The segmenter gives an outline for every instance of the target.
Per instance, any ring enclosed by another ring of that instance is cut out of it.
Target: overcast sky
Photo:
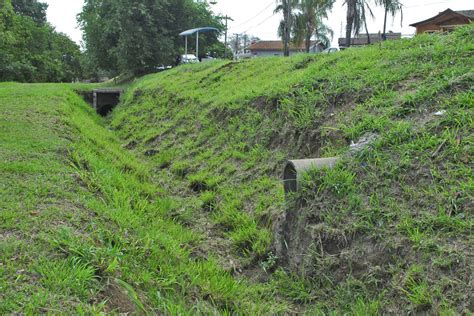
[[[281,16],[272,14],[275,7],[275,0],[217,0],[217,4],[213,6],[214,13],[229,14],[235,21],[229,23],[229,33],[245,33],[257,36],[263,40],[277,39],[277,29]],[[448,8],[455,10],[467,10],[474,9],[474,4],[472,0],[401,0],[405,4],[403,26],[400,25],[400,16],[389,20],[388,29],[397,32],[401,32],[405,35],[414,34],[414,29],[409,24],[429,18]],[[76,16],[82,10],[83,0],[42,0],[49,4],[48,15],[49,22],[53,24],[58,31],[68,34],[75,41],[80,43],[82,35],[77,27]],[[333,43],[337,43],[337,39],[341,34],[345,19],[345,7],[343,7],[344,0],[336,0],[333,10],[330,14],[328,22],[335,34]],[[381,9],[374,8],[376,19],[369,21],[369,31],[375,33],[382,29],[383,23],[383,13]]]

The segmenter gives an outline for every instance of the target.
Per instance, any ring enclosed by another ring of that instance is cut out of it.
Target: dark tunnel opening
[[[104,116],[108,115],[119,103],[121,98],[122,90],[118,89],[104,89],[100,90],[94,90],[94,100],[93,104],[96,111],[99,115]]]

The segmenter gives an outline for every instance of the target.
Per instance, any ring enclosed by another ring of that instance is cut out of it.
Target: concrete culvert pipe
[[[121,95],[122,95],[123,91],[122,89],[112,88],[106,89],[99,89],[93,90],[93,106],[97,113],[103,116],[105,116],[111,111],[119,104]]]
[[[285,193],[286,195],[291,192],[297,192],[300,188],[300,184],[302,179],[302,175],[310,170],[315,168],[318,169],[325,167],[333,168],[339,158],[337,157],[330,158],[309,159],[295,160],[290,160],[288,161],[284,170],[283,180]]]

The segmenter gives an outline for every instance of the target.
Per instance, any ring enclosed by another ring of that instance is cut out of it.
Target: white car
[[[181,58],[181,63],[184,64],[188,64],[199,63],[199,60],[195,55],[191,54],[186,54],[188,55],[182,55]]]

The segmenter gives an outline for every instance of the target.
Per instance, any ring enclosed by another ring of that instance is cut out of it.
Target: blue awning
[[[212,27],[200,27],[202,28],[197,28],[188,30],[183,32],[178,35],[183,36],[187,36],[192,35],[199,32],[199,33],[214,32],[219,32],[219,29]]]

